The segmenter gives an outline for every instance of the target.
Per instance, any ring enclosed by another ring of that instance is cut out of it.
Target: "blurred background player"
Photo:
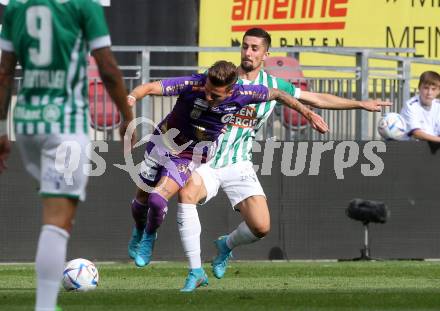
[[[275,100],[250,105],[236,114],[237,118],[233,119],[226,125],[225,132],[219,138],[217,152],[210,162],[198,168],[185,186],[179,193],[179,201],[177,209],[177,222],[185,254],[189,261],[189,273],[182,291],[193,291],[198,285],[201,277],[204,273],[201,267],[200,248],[200,239],[201,227],[196,207],[197,203],[205,203],[216,196],[220,187],[224,190],[228,197],[232,207],[242,215],[244,221],[233,231],[229,235],[221,236],[215,243],[218,253],[212,264],[214,277],[223,278],[232,249],[238,246],[252,243],[261,239],[270,232],[270,216],[265,194],[253,169],[251,147],[257,131],[267,120],[277,103]],[[241,63],[238,69],[240,79],[238,83],[255,85],[261,84],[282,90],[303,102],[319,108],[330,109],[364,109],[370,111],[380,111],[382,106],[388,106],[392,104],[379,101],[354,101],[327,94],[322,94],[302,91],[289,82],[272,76],[263,70],[263,64],[265,59],[269,54],[268,50],[271,43],[271,37],[266,31],[260,28],[251,28],[243,36],[241,51]],[[253,115],[247,126],[238,120],[248,119],[249,115]],[[253,109],[253,113],[248,112]]]
[[[36,256],[37,289],[36,298],[36,311],[55,310],[57,297],[66,257],[66,249],[78,201],[85,199],[85,190],[88,178],[83,172],[82,168],[88,161],[86,155],[86,147],[89,143],[88,128],[88,105],[86,67],[87,46],[96,60],[101,77],[109,93],[124,117],[119,131],[123,138],[128,124],[133,118],[131,109],[126,102],[126,93],[121,74],[110,49],[111,42],[103,11],[98,1],[84,0],[59,1],[49,0],[35,0],[23,1],[11,0],[4,11],[0,45],[2,51],[0,67],[0,174],[6,167],[5,162],[10,152],[10,143],[6,134],[6,120],[17,60],[22,65],[24,78],[17,100],[14,112],[14,123],[17,143],[26,170],[39,181],[43,207],[43,224],[39,238]],[[80,146],[79,169],[74,170],[72,178],[64,178],[63,174],[56,169],[56,152],[67,152],[60,147],[66,141]]]
[[[261,102],[276,99],[303,114],[316,129],[323,133],[328,130],[327,124],[323,121],[321,117],[304,106],[294,98],[283,92],[260,85],[236,85],[238,75],[236,66],[230,62],[218,61],[208,70],[207,74],[197,74],[192,76],[169,79],[140,85],[133,90],[128,97],[128,101],[132,106],[138,100],[147,95],[179,96],[171,113],[160,123],[151,140],[147,143],[145,157],[141,170],[140,176],[143,182],[150,187],[155,187],[150,192],[138,187],[136,196],[131,205],[132,213],[135,222],[128,248],[129,256],[135,259],[136,266],[143,267],[150,262],[155,241],[157,237],[157,231],[163,221],[167,211],[168,200],[184,186],[193,171],[201,162],[194,161],[193,157],[197,152],[203,155],[202,163],[208,161],[215,149],[215,143],[229,118],[250,103]],[[201,142],[203,147],[209,145],[209,151],[198,152],[197,148]],[[207,284],[206,274],[202,272],[199,285]],[[178,134],[170,135],[173,131]]]
[[[440,76],[437,72],[431,71],[426,71],[419,77],[418,94],[407,101],[402,108],[400,113],[405,120],[407,128],[407,136],[417,139],[440,143],[440,102],[438,98],[440,91]]]

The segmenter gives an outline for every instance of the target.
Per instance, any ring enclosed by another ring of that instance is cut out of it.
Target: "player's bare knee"
[[[57,197],[54,198],[51,197],[47,198],[43,198],[43,223],[49,225],[53,225],[57,227],[61,228],[69,232],[71,231],[74,221],[78,200],[69,198]]]
[[[51,225],[62,229],[70,233],[72,230],[74,222],[74,220],[69,218],[63,218],[57,217],[59,218],[46,218],[43,222],[44,225]]]
[[[197,204],[198,202],[198,194],[191,189],[187,188],[182,188],[178,193],[178,198],[180,203],[193,204]]]
[[[269,234],[270,230],[270,224],[258,224],[251,227],[250,228],[251,230],[254,235],[259,238],[263,238]]]

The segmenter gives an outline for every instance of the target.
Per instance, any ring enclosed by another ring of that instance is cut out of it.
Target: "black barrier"
[[[386,152],[377,152],[382,147],[372,148],[371,142],[326,142],[327,150],[317,155],[323,142],[280,143],[278,147],[271,142],[259,145],[261,152],[254,153],[254,161],[258,168],[259,177],[267,196],[271,214],[271,233],[259,243],[235,249],[234,254],[235,259],[349,259],[358,255],[363,235],[358,222],[353,221],[344,215],[347,204],[353,197],[366,198],[384,202],[393,213],[387,224],[374,226],[374,238],[370,240],[375,256],[385,259],[394,258],[440,258],[440,209],[438,203],[438,182],[435,172],[440,171],[439,153],[431,151],[427,143],[419,142],[386,142]],[[108,153],[96,151],[106,164],[105,172],[101,177],[90,177],[87,201],[80,205],[69,246],[68,258],[83,257],[95,260],[127,260],[127,244],[132,224],[129,203],[135,193],[135,187],[128,174],[112,165],[124,163],[119,142],[109,143]],[[40,225],[40,201],[36,191],[38,186],[24,170],[17,150],[14,144],[7,172],[0,176],[0,262],[33,261]],[[222,193],[206,206],[199,209],[202,227],[202,256],[205,261],[209,260],[216,254],[212,241],[219,235],[228,233],[240,223],[241,219],[231,208],[226,196]],[[184,260],[176,223],[176,200],[171,200],[167,218],[159,232],[153,260]],[[307,144],[306,151],[304,164],[298,154],[299,143]],[[138,147],[134,157],[139,161],[144,150]],[[273,157],[269,156],[270,150],[274,150]]]

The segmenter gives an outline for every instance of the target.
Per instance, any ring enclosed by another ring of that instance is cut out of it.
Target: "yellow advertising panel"
[[[272,35],[272,47],[293,46],[367,47],[415,48],[416,52],[410,56],[440,59],[440,0],[201,0],[199,42],[199,46],[239,46],[244,32],[251,27],[262,27]],[[202,53],[199,59],[200,65],[208,66],[220,58],[226,58],[238,64],[239,60],[238,54],[206,54]],[[301,58],[301,62],[311,65],[316,64],[316,56],[305,59]],[[331,65],[355,65],[335,61]],[[319,64],[323,62],[321,54]]]

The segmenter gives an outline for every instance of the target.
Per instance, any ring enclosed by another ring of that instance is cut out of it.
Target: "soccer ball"
[[[406,125],[405,121],[401,115],[397,113],[387,113],[379,120],[378,127],[378,132],[384,139],[389,140],[404,140],[406,137]]]
[[[67,263],[63,273],[63,278],[62,282],[63,286],[66,290],[85,291],[93,290],[97,287],[99,279],[98,271],[95,265],[90,261],[86,259],[79,258],[70,261]]]

